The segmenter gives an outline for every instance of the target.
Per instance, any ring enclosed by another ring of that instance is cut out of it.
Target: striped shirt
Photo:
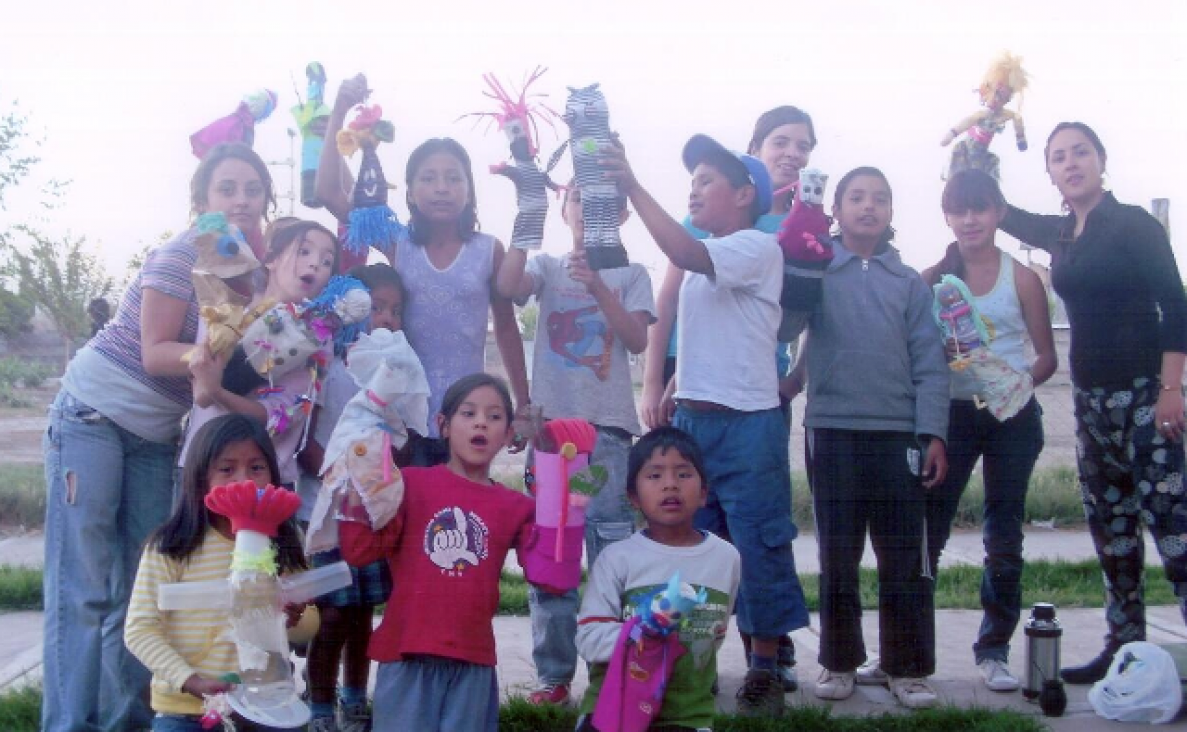
[[[157,713],[199,715],[203,713],[201,700],[181,691],[181,686],[194,673],[213,679],[238,670],[236,647],[229,637],[228,610],[160,611],[157,604],[159,587],[164,584],[228,579],[234,543],[214,530],[209,528],[200,546],[185,562],[169,559],[150,547],[145,549],[138,570],[127,615],[124,638],[127,647],[152,673],[152,707]]]

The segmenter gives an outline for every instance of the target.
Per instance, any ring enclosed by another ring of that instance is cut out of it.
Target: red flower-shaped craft
[[[280,524],[295,514],[302,501],[293,491],[271,485],[261,489],[251,480],[212,488],[204,500],[208,509],[230,519],[233,533],[244,529],[275,537]]]

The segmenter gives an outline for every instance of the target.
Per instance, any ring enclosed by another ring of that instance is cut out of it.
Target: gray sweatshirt
[[[834,240],[834,258],[824,275],[822,302],[810,319],[807,350],[808,398],[804,422],[806,427],[870,431],[898,431],[947,438],[950,378],[940,334],[931,313],[932,293],[916,271],[902,263],[897,250],[888,245],[879,248],[873,257],[865,261]]]

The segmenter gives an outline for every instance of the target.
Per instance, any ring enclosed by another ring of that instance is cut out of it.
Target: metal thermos
[[[1060,651],[1062,628],[1057,618],[1054,605],[1047,603],[1035,603],[1025,627],[1027,642],[1027,662],[1026,683],[1023,693],[1027,699],[1039,702],[1044,713],[1049,716],[1060,716],[1066,707],[1066,696],[1060,676]]]

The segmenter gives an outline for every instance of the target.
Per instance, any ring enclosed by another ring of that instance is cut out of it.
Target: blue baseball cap
[[[773,187],[770,175],[764,164],[756,158],[748,154],[731,151],[707,135],[697,134],[690,138],[684,147],[682,157],[684,165],[690,173],[707,157],[735,159],[740,163],[750,183],[755,187],[757,215],[765,214],[770,210],[773,198]]]

